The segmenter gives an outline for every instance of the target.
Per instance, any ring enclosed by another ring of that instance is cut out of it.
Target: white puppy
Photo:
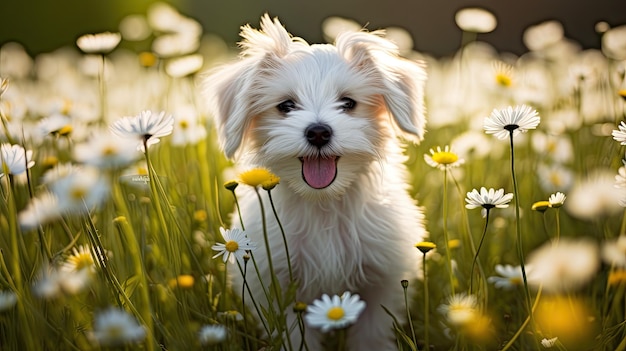
[[[310,45],[300,38],[292,37],[277,20],[265,15],[261,21],[261,31],[247,26],[242,27],[241,60],[218,67],[206,79],[205,88],[216,122],[223,151],[245,168],[264,166],[280,177],[282,183],[272,190],[272,197],[286,234],[294,276],[298,283],[297,300],[309,303],[325,294],[341,294],[345,291],[360,295],[367,305],[357,322],[348,330],[348,349],[355,351],[395,349],[392,321],[380,305],[387,307],[400,318],[404,316],[401,280],[414,278],[419,269],[420,255],[414,245],[425,237],[422,215],[415,202],[407,193],[407,174],[398,135],[418,142],[423,136],[425,123],[423,103],[423,86],[427,75],[421,65],[398,57],[397,46],[382,37],[382,32],[351,32],[340,35],[334,44]],[[284,292],[290,280],[281,231],[264,195],[269,239],[275,272]],[[255,193],[240,185],[237,191],[247,235],[260,247],[264,243],[260,207]],[[271,282],[265,247],[253,251],[266,288]],[[266,302],[255,270],[249,268],[247,278],[256,303]],[[309,350],[322,350],[323,334],[309,328],[305,334]],[[232,276],[240,292],[242,281],[240,273]],[[297,327],[292,337],[296,346],[300,337]],[[288,307],[290,323],[295,318]]]

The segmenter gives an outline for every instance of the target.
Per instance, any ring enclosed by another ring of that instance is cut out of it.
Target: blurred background
[[[321,22],[330,15],[351,18],[370,29],[398,26],[408,30],[413,36],[415,50],[439,57],[453,54],[461,42],[461,32],[455,24],[454,15],[460,9],[467,7],[481,7],[492,12],[498,20],[497,28],[492,32],[479,35],[479,39],[495,46],[499,51],[520,54],[526,51],[522,39],[524,28],[553,18],[562,22],[566,36],[578,42],[585,48],[598,48],[601,40],[595,30],[596,23],[603,21],[612,26],[626,23],[626,0],[596,0],[592,1],[550,0],[511,1],[495,0],[475,1],[459,0],[432,1],[420,0],[387,0],[383,1],[361,0],[320,0],[314,1],[292,0],[170,0],[164,2],[170,3],[182,13],[199,21],[207,33],[217,34],[233,47],[238,39],[239,26],[248,22],[256,27],[262,14],[266,12],[273,16],[277,16],[294,35],[303,37],[311,43],[323,41]],[[76,38],[83,34],[117,30],[119,22],[128,14],[144,14],[153,1],[143,0],[37,0],[15,1],[5,0],[0,2],[0,45],[10,41],[20,42],[32,56],[66,45],[74,45]]]

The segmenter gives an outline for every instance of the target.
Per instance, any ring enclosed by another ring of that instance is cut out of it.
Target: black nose
[[[332,130],[328,125],[322,124],[311,124],[305,131],[305,135],[307,139],[310,144],[320,148],[325,145],[330,141],[332,134]]]

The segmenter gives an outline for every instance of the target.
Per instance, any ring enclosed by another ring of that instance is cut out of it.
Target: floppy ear
[[[399,56],[397,46],[388,40],[383,38],[384,31],[364,32],[357,32],[345,33],[337,37],[336,45],[341,55],[349,61],[353,67],[377,78],[381,86],[386,107],[402,137],[417,143],[423,139],[425,128],[424,86],[426,79],[426,72],[422,63],[407,60]]]
[[[249,25],[242,26],[240,35],[243,39],[239,44],[242,49],[241,57],[237,62],[225,64],[210,71],[203,82],[203,90],[208,102],[209,111],[214,115],[217,127],[220,146],[227,157],[233,158],[242,145],[246,133],[254,116],[261,112],[255,95],[259,90],[258,86],[266,69],[277,66],[275,61],[289,53],[291,44],[303,40],[291,36],[277,19],[272,20],[266,13],[261,20],[261,30],[252,29]]]

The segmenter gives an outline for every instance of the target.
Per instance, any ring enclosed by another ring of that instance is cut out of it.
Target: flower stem
[[[485,208],[486,210],[485,223],[482,235],[477,249],[473,259],[471,268],[470,273],[470,282],[469,291],[471,295],[472,293],[473,284],[474,272],[474,268],[478,260],[478,262],[480,262],[479,255],[479,253],[485,239],[489,221],[490,208]]]
[[[286,261],[287,261],[290,280],[290,283],[294,281],[292,268],[291,261],[291,257],[289,251],[287,242],[285,232],[276,210],[271,194],[271,190],[267,190],[268,195],[271,206],[275,217],[279,226],[282,236],[285,249],[286,257]]]
[[[407,319],[409,324],[409,329],[411,330],[413,343],[417,346],[417,341],[415,333],[415,328],[414,328],[410,312],[410,308],[409,307],[407,290],[408,286],[408,281],[402,281],[402,284],[404,296],[405,307],[407,315]]]
[[[447,184],[448,180],[447,173],[447,167],[444,171],[443,196],[443,226],[444,242],[446,250],[446,260],[449,276],[451,293],[454,295],[455,289],[454,277],[452,268],[451,257],[451,253],[449,245],[449,239],[447,227],[448,208],[447,193]]]
[[[278,281],[274,268],[273,263],[268,236],[267,223],[265,215],[265,211],[260,193],[256,187],[253,187],[259,201],[260,206],[264,240],[268,262],[270,273],[271,279],[271,283],[273,290],[277,303],[279,310],[279,324],[283,330],[287,330],[285,317],[284,312],[284,307],[282,302],[282,298]],[[287,337],[288,349],[293,350],[290,339],[291,338]],[[270,304],[269,309],[273,308]]]
[[[430,316],[429,309],[429,296],[428,281],[426,265],[426,254],[423,252],[422,263],[424,291],[424,338],[425,342],[424,346],[424,350],[429,350],[429,314]]]
[[[519,195],[517,180],[515,174],[514,151],[514,141],[513,143],[514,130],[509,130],[510,144],[511,166],[511,172],[514,191],[516,221],[516,232],[518,253],[523,280],[526,303],[530,321],[534,330],[534,325],[533,310],[531,301],[531,297],[528,285],[527,276],[524,261],[524,254],[523,250],[521,229]]]

